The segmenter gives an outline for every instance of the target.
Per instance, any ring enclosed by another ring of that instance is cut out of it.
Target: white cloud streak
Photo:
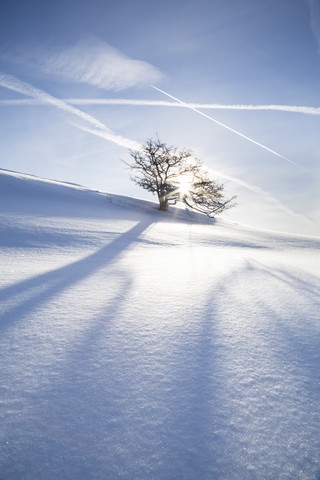
[[[141,148],[141,144],[118,135],[113,132],[101,122],[90,115],[72,106],[71,103],[79,105],[97,104],[136,105],[143,106],[145,105],[183,107],[196,105],[201,108],[225,108],[221,105],[215,105],[207,104],[207,107],[202,104],[186,104],[179,102],[150,101],[140,100],[112,99],[97,99],[93,100],[79,99],[72,99],[64,100],[55,98],[44,91],[17,79],[11,76],[0,72],[0,86],[13,90],[31,97],[31,99],[7,100],[0,101],[0,105],[51,105],[71,115],[73,120],[68,120],[71,124],[82,130],[110,141],[127,148],[138,150]],[[307,223],[313,223],[305,215],[301,215],[291,210],[269,193],[258,187],[242,180],[210,169],[212,173],[220,177],[237,184],[261,197],[262,196],[286,213]],[[251,106],[235,106],[244,109]],[[82,123],[74,121],[75,118],[83,121]],[[231,109],[233,106],[224,106]]]
[[[0,72],[0,86],[23,94],[32,97],[43,104],[54,106],[60,110],[77,118],[83,121],[85,125],[76,125],[77,127],[124,147],[134,149],[140,149],[141,145],[124,137],[117,135],[104,124],[90,115],[75,107],[69,104],[65,101],[52,96],[46,92],[25,82],[22,82],[14,77]]]
[[[21,65],[32,74],[43,75],[51,79],[64,82],[75,83],[83,83],[104,89],[117,91],[132,87],[146,86],[163,78],[163,74],[155,67],[149,63],[144,61],[130,58],[107,43],[95,38],[87,38],[67,48],[44,49],[40,47],[31,45],[18,48],[14,51],[9,52],[2,55],[5,59]]]
[[[209,103],[205,104],[201,103],[188,103],[189,106],[194,108],[224,110],[236,110],[259,111],[274,111],[294,113],[299,113],[311,115],[320,115],[320,107],[301,106],[281,105],[263,105],[227,104]],[[119,98],[112,99],[92,98],[94,99],[78,98],[61,99],[71,105],[83,106],[94,105],[101,106],[105,105],[142,106],[155,106],[166,107],[185,108],[185,105],[178,102],[170,101],[135,99],[123,99]],[[14,99],[9,100],[0,100],[0,106],[46,105],[46,103],[38,99]]]

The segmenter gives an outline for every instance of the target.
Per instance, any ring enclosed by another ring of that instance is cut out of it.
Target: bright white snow
[[[320,479],[320,331],[319,306],[320,239],[251,229],[222,220],[214,221],[178,209],[162,214],[154,204],[0,170],[0,342],[1,346],[0,425],[0,479],[30,480],[83,479],[193,479],[242,479]]]

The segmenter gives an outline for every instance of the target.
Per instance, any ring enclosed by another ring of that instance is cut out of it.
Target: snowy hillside
[[[319,239],[256,230],[221,220],[214,221],[176,209],[162,214],[153,203],[97,192],[75,185],[65,184],[0,170],[0,341],[1,369],[0,400],[0,480],[112,479],[201,480],[320,479],[320,364]]]

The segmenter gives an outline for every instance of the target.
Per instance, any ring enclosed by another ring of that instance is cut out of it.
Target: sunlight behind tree
[[[234,197],[228,198],[224,197],[224,185],[218,183],[210,178],[201,161],[196,158],[191,150],[185,149],[178,151],[176,147],[170,146],[156,138],[156,140],[150,139],[144,144],[140,150],[130,150],[130,154],[133,160],[131,164],[126,163],[134,174],[131,178],[133,182],[150,192],[157,195],[159,203],[159,210],[164,211],[168,210],[169,205],[174,205],[178,202],[182,202],[191,209],[207,215],[212,218],[216,215],[235,206]]]

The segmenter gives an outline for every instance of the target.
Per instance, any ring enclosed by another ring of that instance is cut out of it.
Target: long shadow
[[[29,472],[30,477],[37,478],[35,465],[49,465],[48,478],[92,478],[95,474],[96,478],[118,478],[117,471],[118,464],[111,462],[113,450],[121,443],[121,430],[119,431],[119,419],[124,415],[123,410],[129,401],[119,387],[120,377],[123,373],[121,366],[121,358],[114,347],[116,342],[112,328],[114,323],[119,324],[119,318],[132,283],[130,277],[123,275],[120,285],[114,289],[112,297],[106,306],[96,315],[91,318],[87,328],[52,368],[44,367],[47,372],[45,382],[40,382],[33,392],[35,400],[29,408],[31,412],[31,427],[34,432],[34,440],[24,445],[24,458],[20,475],[25,471]],[[10,472],[9,468],[16,460],[16,453],[12,449],[2,468],[4,472]],[[41,433],[36,429],[40,424]],[[46,438],[41,439],[44,431]],[[37,419],[35,423],[32,417]]]
[[[278,283],[281,289],[281,284],[290,290],[291,294],[290,301],[291,307],[280,315],[273,312],[271,306],[265,302],[265,309],[269,308],[271,314],[277,321],[278,335],[282,336],[282,348],[276,353],[283,363],[290,364],[292,371],[299,372],[299,378],[304,378],[304,388],[309,389],[312,395],[316,394],[319,395],[320,391],[316,379],[319,379],[320,356],[319,343],[320,338],[319,317],[320,306],[319,287],[319,277],[310,273],[303,272],[303,277],[298,269],[293,273],[280,269],[270,268],[254,260],[254,263],[266,276],[271,278]]]
[[[235,439],[246,448],[247,453],[239,455],[239,451],[229,435],[234,462],[238,462],[237,471],[253,461],[248,451],[255,449],[255,458],[259,458],[262,452],[267,452],[280,469],[289,464],[293,471],[302,468],[298,461],[301,450],[306,458],[310,458],[310,467],[305,461],[305,468],[311,470],[313,461],[317,466],[319,449],[317,430],[319,423],[319,406],[320,391],[318,382],[320,361],[319,348],[320,333],[316,307],[320,303],[317,290],[318,278],[310,274],[301,275],[298,269],[290,271],[278,269],[250,260],[253,277],[248,280],[257,282],[255,275],[264,275],[260,285],[272,283],[274,297],[262,289],[259,294],[255,293],[239,302],[239,319],[234,317],[234,326],[243,324],[243,336],[239,335],[238,348],[234,348],[234,354],[226,358],[226,379],[229,375],[229,385],[235,385],[235,402],[229,393],[230,404],[228,413],[229,421],[234,417],[236,429]],[[298,437],[301,431],[299,446],[292,445],[288,451],[283,447],[286,438]],[[251,414],[252,421],[257,429],[250,432],[250,423],[240,422],[247,414],[244,405]],[[231,280],[236,283],[230,285],[232,293],[240,279],[236,277]],[[252,322],[243,322],[241,317],[250,319],[252,314]],[[233,371],[231,361],[233,357],[237,368]],[[237,332],[230,330],[234,340]],[[306,307],[310,302],[311,307],[309,313]],[[247,478],[245,469],[241,478]],[[227,473],[223,478],[232,478]],[[303,299],[303,303],[299,304],[299,299]],[[312,478],[306,473],[305,478]],[[238,302],[237,295],[233,301]],[[228,303],[232,304],[232,296]],[[226,445],[225,452],[229,452]]]
[[[116,270],[115,275],[121,275],[106,306],[96,318],[92,318],[82,340],[76,342],[66,358],[57,356],[57,360],[52,371],[46,363],[47,375],[45,383],[40,378],[33,392],[35,400],[27,407],[38,417],[36,422],[27,414],[21,421],[8,417],[4,423],[3,430],[8,438],[11,435],[21,441],[19,454],[9,445],[1,461],[1,473],[8,478],[25,475],[26,470],[30,476],[37,477],[38,465],[50,465],[49,478],[60,478],[66,475],[70,478],[90,478],[98,463],[102,479],[105,470],[112,467],[96,460],[92,445],[97,446],[96,435],[102,443],[106,433],[101,428],[101,417],[99,413],[106,414],[100,385],[101,379],[96,373],[101,371],[97,366],[97,350],[99,353],[99,341],[118,316],[131,284],[130,277]],[[0,332],[29,317],[39,308],[44,305],[53,297],[75,285],[106,266],[115,266],[118,258],[135,244],[141,241],[140,236],[153,222],[146,219],[95,252],[73,263],[4,288],[0,292],[0,301],[6,299],[15,305],[0,316]],[[75,441],[79,450],[86,449],[91,452],[89,463],[86,456],[80,457],[74,447]],[[23,428],[32,430],[32,441],[23,441]],[[19,385],[15,385],[11,394],[14,398],[19,397]],[[117,385],[117,379],[111,370],[109,383]],[[17,304],[18,295],[24,296],[24,300]],[[83,441],[77,438],[79,431],[83,433]],[[58,377],[51,372],[59,372]],[[106,361],[102,355],[102,364]],[[75,412],[80,413],[79,419]],[[46,439],[42,437],[44,431]]]
[[[10,301],[10,297],[14,300],[17,295],[29,294],[28,298],[10,308],[0,315],[0,329],[9,327],[20,321],[54,296],[76,284],[112,262],[133,243],[137,241],[140,235],[149,227],[152,222],[148,220],[143,220],[128,231],[122,234],[117,238],[95,252],[77,261],[49,272],[41,274],[7,287],[0,290],[0,302]]]
[[[309,335],[301,350],[295,336],[291,340],[288,330],[290,315],[280,318],[269,302],[264,303],[264,291],[255,300],[255,306],[252,313],[252,296],[240,301],[236,294],[244,276],[254,282],[255,274],[262,273],[267,282],[269,276],[277,287],[282,283],[291,287],[292,291],[318,302],[316,287],[317,278],[310,275],[310,281],[295,277],[294,273],[268,268],[258,262],[251,260],[219,280],[218,284],[209,293],[205,306],[201,308],[197,331],[192,331],[181,345],[181,354],[187,361],[177,364],[176,383],[184,393],[173,392],[171,400],[172,421],[167,458],[167,465],[175,463],[179,479],[186,465],[191,478],[215,478],[215,473],[221,478],[232,478],[236,464],[238,478],[248,478],[246,459],[250,463],[252,455],[241,450],[242,446],[261,453],[261,444],[265,438],[262,430],[255,435],[243,420],[247,416],[246,405],[256,416],[251,419],[261,425],[265,420],[262,413],[266,412],[270,415],[269,426],[271,432],[275,422],[272,416],[275,408],[279,409],[278,418],[295,421],[279,402],[287,400],[276,390],[269,387],[263,376],[264,368],[271,369],[274,360],[280,380],[294,362],[299,366],[292,377],[286,378],[283,388],[289,391],[299,384],[300,376],[295,376],[303,370],[304,388],[315,402],[319,397],[319,389],[315,392],[314,382],[318,377],[317,373],[319,366],[319,343]],[[256,391],[270,400],[271,405],[263,405]],[[245,318],[253,313],[253,323],[249,325],[241,320],[241,315]],[[250,330],[237,337],[237,329],[242,327]],[[288,435],[285,424],[281,429],[281,434]],[[275,448],[266,442],[266,447],[273,453]],[[233,307],[224,313],[224,303]],[[250,344],[250,333],[257,344]],[[273,341],[276,335],[281,335],[282,340]],[[297,411],[302,416],[298,406],[292,403]],[[253,442],[256,439],[260,443],[256,448]],[[275,441],[279,441],[279,434],[275,434]],[[315,334],[319,339],[319,328]],[[233,398],[233,388],[237,398]],[[259,316],[263,324],[259,325]],[[312,427],[306,422],[306,428]],[[280,290],[279,299],[283,298]],[[229,323],[230,333],[226,327]],[[274,299],[276,305],[279,300]]]
[[[171,466],[179,478],[183,476],[184,472],[188,471],[188,478],[214,478],[214,473],[218,459],[215,456],[217,443],[221,443],[222,439],[218,440],[218,436],[212,430],[212,416],[214,409],[221,409],[220,401],[213,386],[214,376],[219,377],[219,354],[217,345],[213,341],[216,335],[215,314],[214,304],[210,300],[205,308],[206,312],[199,321],[199,330],[186,340],[182,347],[186,361],[182,363],[177,375],[177,384],[181,385],[181,391],[176,392],[179,402],[174,398],[172,402],[172,420],[171,430],[174,434],[168,455]]]
[[[320,301],[318,294],[318,289],[320,285],[319,278],[312,274],[308,273],[308,280],[304,279],[299,276],[301,272],[297,268],[297,274],[295,275],[290,273],[286,270],[277,269],[273,268],[272,269],[261,263],[256,260],[251,261],[255,267],[255,264],[259,270],[264,272],[267,275],[271,277],[288,286],[297,288],[297,290],[309,296],[314,300],[318,302]],[[304,273],[304,277],[306,277],[306,273]]]
[[[216,305],[217,297],[225,294],[226,284],[236,275],[240,275],[244,267],[240,265],[220,278],[218,284],[209,288],[204,303],[194,309],[195,320],[190,316],[192,328],[186,327],[177,350],[177,361],[174,366],[173,376],[175,387],[167,396],[171,414],[168,420],[169,426],[166,440],[167,446],[166,461],[161,478],[183,478],[194,479],[215,478],[219,473],[220,464],[226,447],[223,431],[225,420],[223,416],[224,398],[224,373],[221,361],[224,351],[221,341],[220,315]],[[232,478],[227,476],[219,476],[219,478]]]
[[[41,474],[44,470],[47,479],[64,478],[91,478],[94,474],[101,478],[115,478],[113,468],[107,461],[106,454],[98,455],[99,445],[104,444],[107,433],[103,426],[112,429],[113,419],[105,404],[113,406],[113,415],[121,415],[121,404],[112,401],[104,384],[108,384],[111,390],[117,392],[116,388],[118,379],[111,367],[104,371],[104,378],[101,374],[104,364],[110,360],[110,350],[104,352],[99,345],[100,340],[105,341],[109,330],[118,317],[131,285],[131,279],[124,274],[119,285],[113,289],[112,296],[107,305],[98,315],[92,317],[82,337],[60,356],[58,352],[52,365],[46,360],[41,368],[46,379],[38,372],[39,380],[32,383],[32,398],[31,403],[18,381],[14,383],[14,387],[9,394],[13,401],[22,396],[27,407],[24,417],[5,415],[2,423],[1,436],[9,439],[5,448],[0,449],[0,480],[7,478],[24,478],[26,471],[29,478],[44,478]],[[15,442],[20,446],[17,450],[13,446]],[[3,377],[9,380],[10,373]],[[23,364],[18,369],[23,371]]]

